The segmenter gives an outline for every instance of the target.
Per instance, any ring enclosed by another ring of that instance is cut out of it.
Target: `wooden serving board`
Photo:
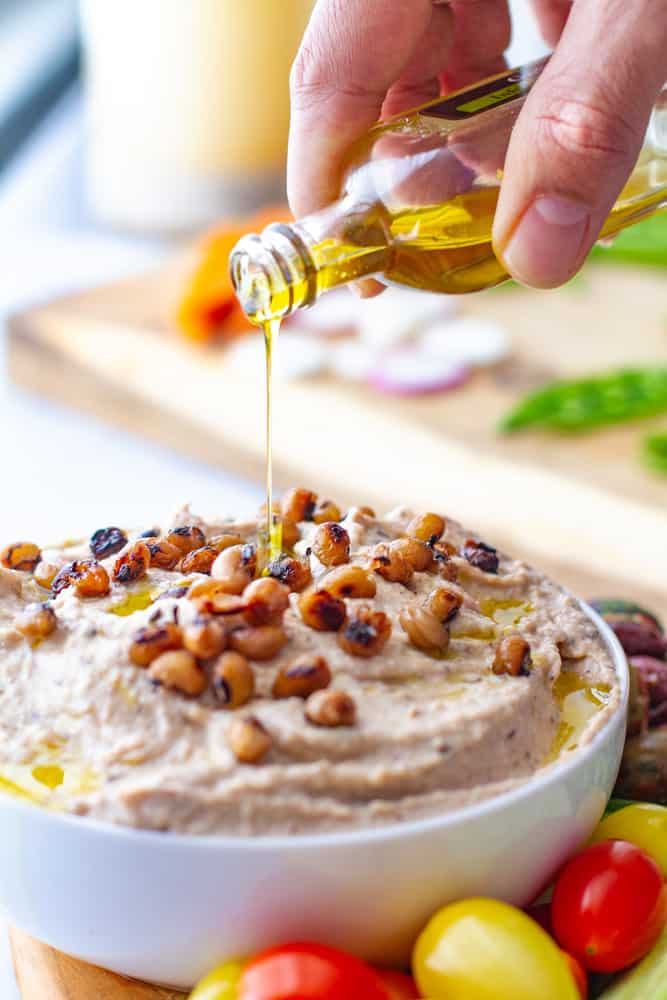
[[[16,977],[23,1000],[185,1000],[185,994],[172,990],[159,988],[136,982],[75,960],[31,938],[14,928],[10,933],[10,942]]]
[[[503,439],[494,431],[498,419],[519,396],[546,378],[611,369],[620,365],[667,364],[667,277],[661,273],[590,265],[582,278],[555,293],[503,287],[464,300],[469,314],[497,319],[512,333],[516,356],[495,371],[480,373],[460,391],[408,400],[392,398],[333,376],[279,384],[275,394],[275,471],[278,484],[302,483],[345,503],[359,500],[383,509],[400,502],[447,511],[515,553],[527,557],[585,596],[608,594],[638,599],[667,614],[667,479],[644,470],[638,458],[642,432],[665,424],[665,419],[573,437],[528,433]],[[183,260],[157,273],[54,301],[14,316],[9,323],[9,368],[16,383],[192,455],[261,480],[264,460],[264,379],[262,367],[236,363],[222,350],[192,347],[169,330],[169,307],[189,264]]]

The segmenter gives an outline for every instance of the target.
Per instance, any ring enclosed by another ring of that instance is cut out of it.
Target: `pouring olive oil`
[[[281,319],[314,303],[323,292],[363,277],[377,275],[385,282],[452,294],[478,291],[501,283],[509,277],[492,249],[492,228],[511,132],[527,96],[546,63],[545,59],[484,81],[472,87],[375,125],[349,152],[339,201],[290,225],[271,224],[261,234],[242,237],[230,256],[231,276],[240,302],[249,319],[264,329],[267,348],[267,490],[270,494],[270,376],[271,354]],[[599,236],[605,239],[667,205],[667,89],[656,104],[646,139],[634,170]],[[272,549],[279,550],[278,529],[271,519],[270,495],[267,499],[267,535]]]

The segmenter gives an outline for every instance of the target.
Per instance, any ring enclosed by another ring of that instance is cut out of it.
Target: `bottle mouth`
[[[287,316],[297,308],[310,305],[316,296],[315,270],[307,246],[293,227],[274,223],[260,234],[250,234],[243,237],[232,250],[229,263],[231,280],[238,299],[246,315],[251,322],[258,324]]]

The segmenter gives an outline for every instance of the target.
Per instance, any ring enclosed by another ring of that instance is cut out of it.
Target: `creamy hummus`
[[[334,632],[317,631],[303,623],[294,592],[283,620],[289,642],[271,659],[253,664],[256,692],[249,705],[233,711],[219,706],[210,687],[196,698],[153,684],[146,670],[130,661],[128,653],[134,634],[153,620],[189,623],[198,611],[183,589],[207,576],[153,568],[135,583],[112,583],[108,596],[82,599],[70,585],[50,599],[58,622],[55,632],[42,640],[26,639],[14,625],[26,605],[50,598],[30,572],[0,569],[0,789],[57,809],[132,827],[199,834],[309,832],[374,825],[452,810],[523,782],[560,756],[588,743],[619,707],[619,687],[612,661],[593,625],[568,593],[527,565],[500,554],[497,572],[484,571],[459,554],[451,557],[458,579],[446,584],[463,598],[460,609],[447,626],[451,637],[447,651],[437,654],[416,649],[397,620],[404,605],[422,600],[440,582],[436,572],[416,572],[407,583],[391,582],[376,574],[377,594],[370,600],[345,599],[349,615],[360,602],[387,613],[392,625],[391,636],[377,656],[355,657],[342,648]],[[311,724],[300,697],[273,699],[271,690],[279,669],[307,652],[324,656],[332,673],[331,688],[344,690],[355,701],[356,722],[337,729]],[[372,547],[402,536],[413,513],[402,508],[379,520],[353,508],[341,522],[350,536],[352,563],[367,565]],[[241,763],[230,749],[227,732],[234,719],[249,710],[271,736],[270,752],[257,764]],[[530,667],[517,676],[492,672],[498,642],[507,634],[522,636],[530,644]],[[174,523],[199,526],[208,538],[223,531],[256,541],[256,524],[205,523],[184,509]],[[310,563],[314,584],[328,571],[309,550],[317,525],[304,522],[294,551]],[[43,550],[42,560],[56,565],[91,556],[87,543]],[[470,534],[449,520],[443,537],[461,553]],[[111,571],[116,554],[99,561]]]

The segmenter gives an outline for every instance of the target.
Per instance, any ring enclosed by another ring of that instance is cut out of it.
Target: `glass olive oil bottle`
[[[492,250],[491,232],[511,131],[529,91],[547,62],[543,59],[376,125],[349,153],[340,199],[330,206],[291,225],[270,225],[259,235],[244,236],[231,254],[230,267],[237,294],[249,318],[259,324],[312,304],[325,291],[364,276],[377,275],[387,282],[451,294],[472,292],[498,284],[508,277]],[[600,235],[606,238],[667,204],[667,89],[655,108],[646,141],[635,168]]]

